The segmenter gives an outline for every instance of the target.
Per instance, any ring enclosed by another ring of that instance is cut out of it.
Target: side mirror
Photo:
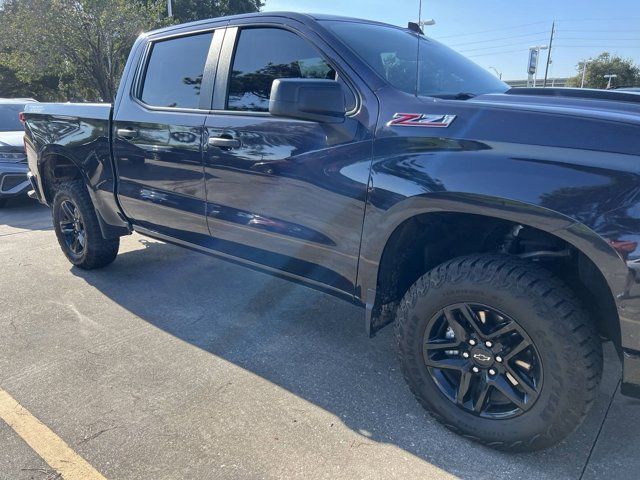
[[[272,115],[326,123],[340,123],[344,121],[346,106],[343,88],[338,81],[322,79],[304,79],[295,78],[291,79],[277,79],[273,81],[270,96],[269,111]]]

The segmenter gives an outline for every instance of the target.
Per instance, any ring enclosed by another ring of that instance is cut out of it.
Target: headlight
[[[26,154],[21,152],[0,152],[0,162],[11,162],[16,163],[21,162],[26,160]]]

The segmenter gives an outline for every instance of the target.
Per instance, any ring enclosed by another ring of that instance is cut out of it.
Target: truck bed
[[[53,193],[49,180],[51,176],[51,169],[63,169],[67,166],[73,165],[77,167],[73,172],[81,172],[97,211],[103,233],[107,238],[128,232],[128,225],[120,214],[115,197],[116,183],[111,152],[111,123],[112,105],[104,103],[87,104],[71,103],[39,103],[27,105],[24,111],[27,132],[25,144],[32,181],[43,194],[39,201],[51,205]],[[49,161],[53,156],[56,161]]]

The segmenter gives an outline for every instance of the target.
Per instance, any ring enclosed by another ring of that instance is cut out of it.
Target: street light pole
[[[496,75],[498,76],[501,81],[502,78],[502,73],[498,71],[495,67],[491,66],[487,67],[495,71]]]
[[[167,0],[167,11],[168,17],[172,17],[173,16],[172,7],[172,0]]]
[[[582,76],[581,83],[581,87],[579,88],[584,88],[586,73],[588,62],[586,61],[583,62]]]
[[[617,74],[606,74],[608,75],[604,75],[603,77],[608,79],[607,89],[610,89],[611,87],[611,82],[613,78],[617,78]]]
[[[541,50],[545,50],[549,48],[548,46],[544,45],[545,46],[537,45],[539,46],[534,46],[529,49],[530,50],[536,50],[535,67],[533,82],[533,87],[536,87],[537,83],[537,75],[539,59],[539,55]]]
[[[419,1],[419,2],[418,23],[417,21],[418,26],[431,26],[436,24],[435,20],[433,19],[422,20],[422,0]]]

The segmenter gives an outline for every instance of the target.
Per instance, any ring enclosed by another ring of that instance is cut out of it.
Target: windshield
[[[5,131],[19,131],[24,129],[20,121],[18,116],[20,112],[24,109],[24,105],[20,104],[0,104],[0,132]]]
[[[487,93],[502,93],[509,89],[508,85],[499,80],[492,74],[453,50],[435,41],[396,27],[364,23],[337,21],[326,21],[321,22],[338,36],[340,40],[394,87],[408,93],[424,96],[454,96],[462,94],[477,95]],[[415,64],[419,57],[419,70]]]

